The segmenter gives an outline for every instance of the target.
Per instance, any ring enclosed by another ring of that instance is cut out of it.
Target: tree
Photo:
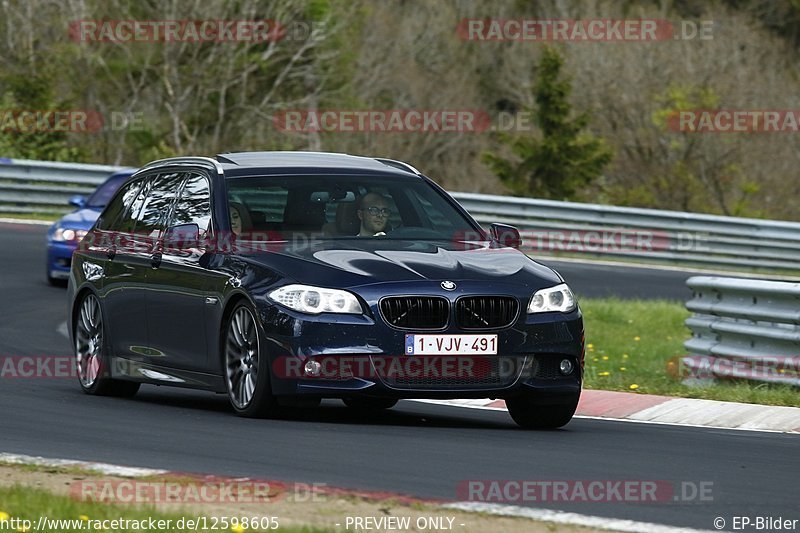
[[[572,107],[568,100],[572,89],[570,80],[561,76],[564,60],[555,48],[546,45],[538,70],[538,79],[533,88],[533,93],[536,109],[528,107],[524,110],[530,113],[538,130],[538,136],[527,133],[515,135],[502,134],[501,140],[508,145],[517,160],[510,160],[491,153],[484,154],[484,161],[516,195],[525,196],[529,195],[562,200],[573,199],[577,191],[600,176],[605,166],[611,161],[612,153],[603,140],[584,131],[590,120],[585,112],[571,118]]]

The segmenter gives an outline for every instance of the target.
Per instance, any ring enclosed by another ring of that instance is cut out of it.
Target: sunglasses
[[[365,209],[370,215],[375,216],[380,216],[387,217],[391,214],[389,208],[380,208],[373,206]]]

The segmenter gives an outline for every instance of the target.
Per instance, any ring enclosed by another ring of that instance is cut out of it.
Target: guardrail
[[[800,283],[793,283],[718,277],[695,276],[688,279],[687,284],[693,291],[693,298],[686,303],[687,309],[695,314],[684,322],[693,335],[684,345],[690,356],[682,358],[683,377],[702,380],[724,378],[789,384],[800,387]]]
[[[99,165],[0,158],[0,211],[10,213],[44,213],[61,214],[74,209],[67,204],[69,198],[74,195],[88,195],[113,172],[123,167]]]
[[[800,223],[720,216],[660,210],[462,193],[452,194],[480,223],[502,222],[514,225],[521,229],[524,245],[529,252],[547,255],[562,255],[566,254],[680,263],[706,267],[723,267],[748,270],[757,269],[797,272],[800,268]]]
[[[669,211],[467,193],[451,193],[481,223],[503,222],[520,227],[524,249],[534,255],[618,258],[640,262],[665,262],[704,267],[722,267],[741,270],[758,270],[800,273],[800,223],[719,216]],[[112,166],[10,159],[0,159],[0,212],[25,212],[63,213],[69,211],[68,198],[76,194],[87,194],[108,175],[120,168]]]

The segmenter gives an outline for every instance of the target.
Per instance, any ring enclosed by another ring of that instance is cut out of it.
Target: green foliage
[[[41,76],[32,75],[22,76],[11,74],[0,76],[0,116],[3,120],[0,124],[0,157],[47,160],[62,160],[81,161],[86,155],[77,147],[70,145],[67,133],[63,131],[24,131],[18,120],[20,111],[40,112],[65,108],[53,99],[52,80]]]
[[[589,122],[589,114],[583,113],[573,117],[570,101],[571,81],[561,76],[564,59],[555,48],[546,45],[538,70],[538,78],[533,90],[536,109],[525,109],[532,114],[540,136],[536,138],[533,134],[505,135],[501,137],[518,160],[511,161],[495,154],[485,154],[484,160],[500,179],[517,195],[525,196],[529,195],[557,199],[574,199],[576,193],[599,177],[607,164],[611,161],[612,153],[603,140],[585,131]]]
[[[705,198],[714,197],[722,214],[734,216],[758,216],[758,212],[750,206],[750,197],[759,191],[759,185],[747,177],[738,163],[728,161],[735,149],[731,138],[721,138],[723,146],[731,146],[724,157],[719,156],[703,144],[708,141],[697,132],[669,132],[669,141],[663,144],[668,164],[662,170],[663,174],[657,177],[655,182],[662,191],[676,191],[681,198],[679,208],[690,211],[708,211],[713,209]],[[668,131],[673,128],[681,111],[711,111],[720,108],[720,97],[711,87],[680,84],[671,85],[655,98],[657,107],[652,116],[652,123],[661,130]]]

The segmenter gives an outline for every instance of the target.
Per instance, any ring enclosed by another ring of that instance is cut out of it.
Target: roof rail
[[[374,158],[375,160],[380,162],[386,165],[415,174],[421,176],[422,174],[415,168],[409,164],[401,161],[385,158]]]
[[[193,156],[183,156],[163,159],[151,162],[143,166],[137,173],[165,166],[180,165],[197,165],[210,166],[214,168],[219,176],[224,174],[222,167],[218,161],[209,157]]]

